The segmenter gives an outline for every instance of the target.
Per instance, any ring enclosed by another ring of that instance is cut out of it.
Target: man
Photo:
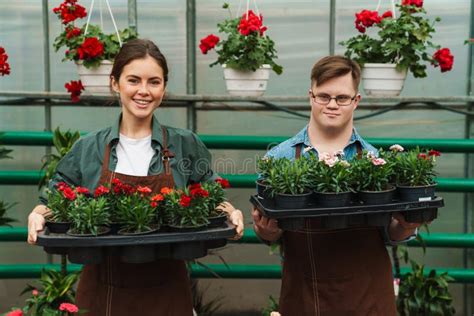
[[[386,250],[384,238],[392,242],[405,241],[415,236],[419,224],[407,223],[400,214],[395,214],[386,232],[382,232],[377,227],[353,227],[346,229],[330,230],[321,228],[321,223],[316,219],[306,220],[304,229],[296,231],[283,231],[279,228],[276,220],[263,217],[255,208],[252,212],[254,223],[254,230],[261,239],[270,243],[281,241],[284,260],[280,301],[280,312],[282,316],[307,315],[327,316],[350,315],[396,315],[396,310],[390,259]],[[353,114],[361,99],[358,89],[360,81],[360,67],[353,61],[341,56],[329,56],[323,58],[314,65],[311,74],[311,86],[309,92],[311,115],[309,124],[297,134],[269,151],[266,156],[278,158],[283,157],[295,159],[312,151],[316,153],[335,153],[343,149],[345,158],[349,160],[365,149],[376,153],[376,149],[360,137],[353,125]]]

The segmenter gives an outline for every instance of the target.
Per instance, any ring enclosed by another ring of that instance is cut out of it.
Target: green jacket
[[[114,125],[88,134],[77,141],[67,155],[59,162],[55,174],[49,183],[49,189],[54,189],[57,183],[63,181],[70,185],[87,187],[92,193],[98,185],[106,146],[110,143],[111,149],[109,169],[114,170],[117,164],[116,148],[119,141],[120,116]],[[169,161],[176,187],[184,187],[192,182],[201,182],[215,179],[219,176],[211,168],[211,154],[197,135],[188,130],[165,126],[168,136],[168,149],[176,155]],[[156,151],[149,165],[148,175],[156,175],[164,172],[161,154],[163,139],[161,126],[157,119],[153,116],[152,127],[152,148]],[[44,191],[39,198],[42,205],[47,203],[46,195]]]

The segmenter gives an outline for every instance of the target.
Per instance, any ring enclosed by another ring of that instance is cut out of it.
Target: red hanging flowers
[[[72,80],[70,82],[65,84],[65,87],[67,90],[71,95],[71,101],[74,103],[81,101],[79,97],[84,89],[84,86],[83,86],[81,81],[80,80],[76,81]]]
[[[57,15],[59,19],[61,19],[63,24],[67,24],[74,21],[79,18],[83,18],[87,15],[86,10],[84,7],[76,3],[78,1],[76,0],[66,0],[62,3],[61,3],[59,7],[53,8],[53,12]]]
[[[59,308],[60,311],[65,311],[69,313],[77,313],[79,310],[77,306],[71,303],[62,303]]]
[[[66,28],[66,37],[67,39],[71,39],[71,38],[79,36],[82,32],[80,28],[79,28],[71,25]]]
[[[363,10],[360,12],[355,14],[356,19],[355,22],[355,26],[361,33],[365,33],[367,27],[371,27],[372,25],[380,23],[382,19],[383,18],[379,16],[377,11]]]
[[[435,67],[440,66],[441,72],[444,72],[449,71],[452,69],[454,61],[454,57],[451,53],[449,48],[442,48],[435,52],[432,58],[437,62],[433,63]]]
[[[93,59],[93,58],[101,56],[104,52],[104,48],[103,43],[98,40],[97,38],[93,37],[89,37],[84,40],[84,42],[77,48],[77,52],[80,60],[89,59]]]
[[[2,76],[11,74],[10,73],[10,66],[8,62],[7,63],[8,57],[4,48],[0,46],[0,75]]]
[[[220,39],[216,36],[212,34],[211,34],[206,37],[200,40],[200,43],[199,48],[200,48],[202,53],[206,55],[208,51],[212,49],[216,46]]]
[[[402,5],[407,6],[415,6],[419,8],[421,8],[423,5],[423,0],[402,0]]]
[[[241,18],[240,22],[238,26],[238,30],[242,35],[246,36],[253,32],[259,32],[261,37],[267,29],[267,27],[263,25],[263,16],[261,15],[257,16],[252,10],[247,11],[249,12],[243,14]]]

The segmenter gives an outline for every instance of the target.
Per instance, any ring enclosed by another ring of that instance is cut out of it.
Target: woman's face
[[[144,119],[151,117],[155,109],[161,104],[165,91],[165,84],[163,70],[161,66],[151,57],[147,55],[144,59],[136,59],[127,64],[123,69],[118,82],[112,78],[112,86],[115,92],[119,93],[122,106],[123,118],[125,119],[129,118]]]

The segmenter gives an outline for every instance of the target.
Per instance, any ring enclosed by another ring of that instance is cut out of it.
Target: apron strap
[[[362,159],[362,148],[360,142],[356,142],[357,155],[357,159]]]
[[[105,152],[102,167],[102,175],[110,173],[109,179],[106,180],[106,183],[108,183],[110,187],[111,186],[113,178],[115,177],[115,171],[114,169],[111,173],[109,169],[110,155],[110,144],[107,144],[105,150]]]
[[[295,149],[296,149],[295,155],[295,159],[299,159],[301,155],[301,144],[298,144]]]
[[[168,149],[168,137],[166,128],[162,125],[163,143],[162,160],[166,175],[167,174],[171,174],[169,163],[170,158],[174,158],[175,154]]]

